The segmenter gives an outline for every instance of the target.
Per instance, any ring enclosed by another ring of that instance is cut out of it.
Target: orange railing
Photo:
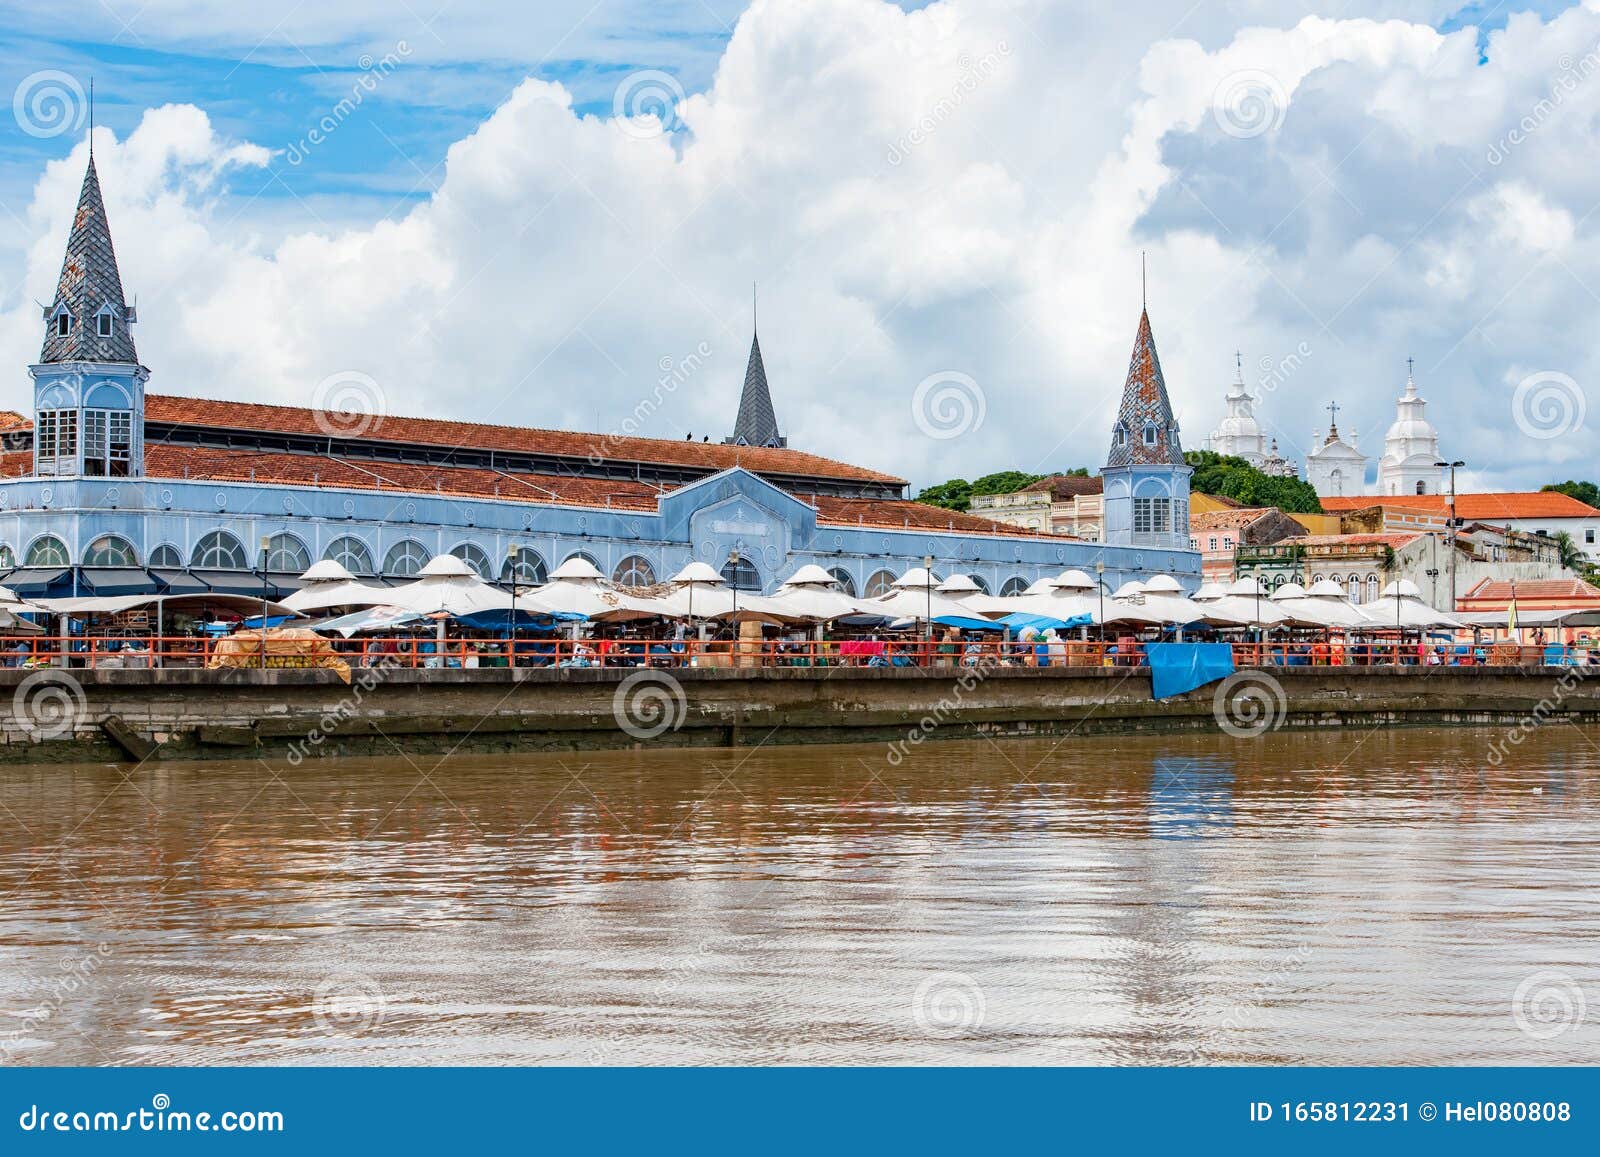
[[[517,639],[516,667],[919,667],[1090,667],[1137,668],[1146,665],[1144,642],[1126,637],[1108,641],[948,641],[937,639],[750,640],[590,639]],[[1588,662],[1589,650],[1555,645],[1397,643],[1392,642],[1266,642],[1231,643],[1238,667],[1403,666],[1582,666]],[[0,642],[0,667],[62,666],[93,669],[194,668],[207,666],[217,643],[215,638],[39,636]],[[511,665],[510,642],[504,639],[361,638],[329,641],[333,651],[353,666],[423,668],[503,668]]]

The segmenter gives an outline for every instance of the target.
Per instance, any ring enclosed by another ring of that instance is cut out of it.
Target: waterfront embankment
[[[294,763],[330,756],[390,755],[399,750],[429,752],[558,751],[646,746],[709,747],[880,741],[905,751],[934,740],[1208,730],[1249,737],[1269,730],[1383,724],[1486,724],[1518,729],[1551,720],[1600,725],[1600,683],[1584,670],[1535,667],[1318,667],[1239,671],[1227,681],[1159,702],[1153,699],[1148,671],[1099,668],[832,668],[725,669],[356,670],[349,686],[326,670],[44,670],[0,672],[0,703],[8,703],[0,755],[5,762],[282,757]]]

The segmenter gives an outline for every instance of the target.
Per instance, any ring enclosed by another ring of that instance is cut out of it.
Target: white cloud
[[[1500,481],[1540,482],[1549,447],[1507,438],[1508,372],[1531,365],[1599,382],[1588,342],[1594,244],[1588,214],[1600,195],[1591,131],[1600,103],[1600,75],[1583,80],[1492,166],[1488,150],[1600,42],[1600,15],[1578,8],[1548,22],[1521,15],[1492,37],[1482,66],[1473,29],[1445,36],[1423,23],[1309,17],[1290,28],[1234,27],[1241,13],[1270,21],[1270,9],[1236,4],[1227,20],[1156,38],[1191,6],[1161,3],[1145,17],[953,0],[911,13],[875,0],[756,0],[727,46],[712,87],[682,104],[683,140],[638,139],[601,118],[576,116],[562,87],[528,79],[473,133],[453,146],[437,193],[397,220],[256,234],[249,196],[283,159],[217,136],[201,109],[156,108],[123,143],[102,134],[96,147],[125,280],[140,302],[139,344],[157,390],[307,404],[323,376],[358,369],[382,384],[390,411],[605,429],[618,425],[659,375],[658,363],[710,345],[708,364],[673,394],[651,434],[723,437],[731,423],[748,346],[750,282],[760,279],[763,352],[790,444],[897,470],[921,482],[1006,467],[1098,465],[1137,319],[1140,249],[1150,251],[1152,318],[1187,443],[1196,446],[1217,416],[1236,345],[1255,366],[1308,346],[1312,352],[1263,407],[1288,449],[1303,445],[1330,397],[1375,452],[1411,353],[1450,451]],[[82,149],[45,169],[28,212],[26,265],[0,273],[21,288],[0,320],[0,356],[20,367],[38,354],[38,299],[50,297],[84,159]],[[942,369],[971,374],[988,396],[982,430],[938,443],[919,434],[909,404],[917,382]],[[1243,73],[1268,100],[1266,130],[1234,122],[1219,89]],[[20,386],[4,402],[27,407]]]

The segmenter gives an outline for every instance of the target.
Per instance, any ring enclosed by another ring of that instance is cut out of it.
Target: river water
[[[0,1064],[442,1063],[1483,1064],[1600,1063],[1600,732],[1552,723],[1492,764],[1496,730],[1360,729],[1242,739],[1196,736],[924,744],[896,763],[883,745],[446,758],[397,753],[385,760],[149,765],[126,777],[112,766],[0,768]]]

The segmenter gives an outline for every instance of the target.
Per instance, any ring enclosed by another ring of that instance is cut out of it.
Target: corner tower
[[[45,334],[39,363],[29,368],[34,382],[35,470],[36,475],[123,477],[143,475],[144,386],[150,371],[140,364],[131,332],[137,314],[126,302],[93,156],[91,151],[54,300],[44,311]]]
[[[1109,545],[1128,545],[1189,550],[1189,482],[1192,470],[1184,461],[1177,421],[1173,415],[1147,312],[1142,313],[1106,464],[1102,471],[1104,482],[1104,541]]]
[[[724,440],[726,444],[786,448],[786,440],[779,431],[759,344],[759,337],[753,325],[753,339],[733,433]]]

